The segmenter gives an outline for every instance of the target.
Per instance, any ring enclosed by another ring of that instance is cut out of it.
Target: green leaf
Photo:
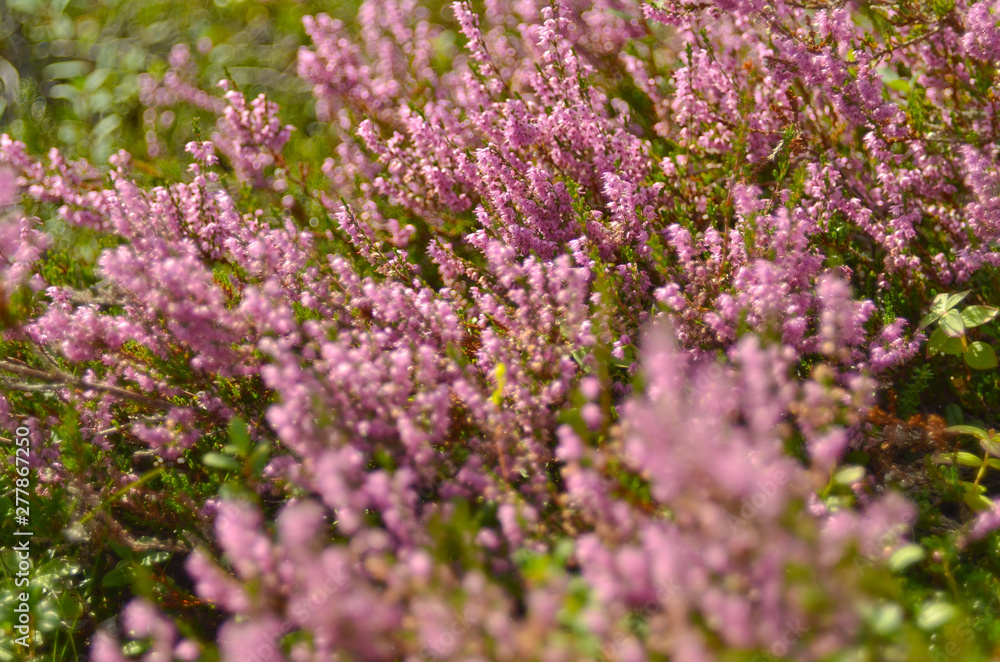
[[[130,548],[117,542],[109,540],[107,544],[117,556],[127,561],[132,561],[134,558],[134,554]]]
[[[564,537],[559,540],[553,551],[553,558],[560,564],[565,564],[572,556],[576,548],[576,544],[572,538]]]
[[[945,429],[946,432],[971,435],[979,439],[989,439],[989,433],[981,428],[968,425],[954,425],[956,426],[951,426]]]
[[[91,64],[83,60],[68,60],[47,65],[43,72],[46,77],[65,80],[75,78],[87,74],[91,69]]]
[[[965,329],[964,323],[961,314],[955,310],[949,310],[941,320],[939,328],[943,330],[945,334],[954,338],[959,338],[964,335]]]
[[[981,458],[971,453],[965,452],[957,452],[958,463],[959,465],[975,468],[979,468],[983,462]]]
[[[897,79],[895,80],[889,81],[885,84],[890,88],[903,93],[908,93],[910,90],[910,84],[908,81],[901,79]]]
[[[942,314],[942,315],[959,303],[971,292],[969,290],[964,292],[955,294],[943,293],[936,296],[932,302],[931,307],[931,312],[937,312]]]
[[[965,493],[970,494],[983,494],[987,489],[982,485],[967,481],[960,481],[960,484],[965,492]]]
[[[979,512],[992,509],[993,505],[992,501],[982,495],[968,493],[963,496],[963,501],[969,508],[975,512]]]
[[[939,327],[932,332],[927,345],[928,356],[938,353],[943,353],[953,355],[959,355],[963,353],[965,349],[960,338],[949,337],[942,328]]]
[[[258,444],[250,456],[249,460],[252,470],[255,475],[259,475],[265,467],[270,456],[271,448],[271,444],[265,441]]]
[[[931,312],[941,313],[942,314],[947,311],[946,305],[949,294],[947,293],[943,293],[936,295],[931,304]]]
[[[131,571],[128,563],[123,561],[119,563],[116,567],[107,573],[102,579],[102,586],[107,587],[117,587],[124,586],[130,583],[131,577]]]
[[[967,365],[978,370],[985,370],[997,367],[998,363],[997,357],[993,348],[989,345],[979,341],[975,341],[969,345],[968,349],[964,352],[964,359]]]
[[[47,633],[54,631],[60,626],[62,619],[56,609],[57,605],[50,600],[47,600],[36,609],[36,615],[35,626],[39,631]]]
[[[885,603],[872,606],[866,613],[866,619],[876,633],[883,636],[889,635],[897,630],[902,623],[904,614],[902,608],[896,603]]]
[[[112,72],[110,68],[97,68],[86,77],[84,85],[84,90],[87,92],[94,92],[102,86]]]
[[[998,313],[997,307],[976,305],[965,308],[961,313],[962,318],[966,328],[975,327],[987,323],[996,317]]]
[[[140,563],[146,567],[151,567],[158,564],[164,563],[169,560],[172,555],[172,552],[162,551],[156,551],[148,554],[143,557]]]
[[[982,448],[995,457],[1000,457],[1000,444],[991,437],[986,439],[980,439],[980,444]]]
[[[957,464],[968,467],[979,468],[982,464],[982,459],[971,453],[962,451],[957,453],[941,453],[934,456],[933,461],[939,464],[952,464],[957,458]]]
[[[945,311],[949,311],[966,298],[971,292],[971,290],[967,290],[962,292],[948,295],[945,301]]]
[[[838,484],[845,485],[850,485],[855,483],[863,478],[865,474],[865,470],[864,467],[858,466],[848,466],[838,471],[833,480]]]
[[[948,404],[945,409],[945,418],[949,425],[960,425],[964,423],[964,414],[960,406],[954,403]]]
[[[237,472],[242,468],[237,460],[229,456],[223,455],[219,453],[209,452],[203,458],[203,463],[209,467],[227,471]]]
[[[942,19],[954,9],[955,5],[955,0],[931,0],[929,4],[937,16]]]
[[[944,354],[956,356],[962,355],[965,351],[961,338],[955,338],[949,337],[942,350]]]
[[[902,547],[892,554],[889,560],[889,568],[897,572],[903,570],[911,565],[920,561],[927,555],[925,551],[919,544],[910,544]]]
[[[908,94],[911,87],[909,81],[902,79],[892,68],[886,67],[882,67],[878,71],[885,85],[890,88],[898,91],[904,94]]]
[[[246,457],[249,453],[251,444],[249,435],[247,422],[239,416],[231,418],[228,427],[229,437],[231,444],[237,448],[241,457]]]
[[[150,645],[147,641],[143,640],[133,641],[125,643],[122,647],[122,653],[127,656],[130,657],[136,656],[144,652]]]
[[[503,392],[507,382],[507,372],[506,365],[502,363],[498,363],[495,368],[494,373],[497,383],[497,387],[490,398],[499,408],[503,401]]]
[[[924,605],[917,618],[917,625],[922,629],[928,631],[936,629],[953,619],[957,614],[957,609],[951,604],[944,602],[929,602]]]
[[[924,316],[921,320],[918,326],[918,330],[921,330],[932,324],[936,322],[942,318],[944,314],[943,312],[931,312]]]

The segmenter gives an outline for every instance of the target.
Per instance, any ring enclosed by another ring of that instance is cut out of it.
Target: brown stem
[[[0,361],[0,370],[24,377],[42,381],[51,385],[73,386],[87,390],[97,390],[139,403],[161,408],[168,408],[174,405],[168,401],[139,394],[120,387],[96,383],[77,378],[67,373],[61,372],[57,374],[31,368],[6,361]],[[27,384],[17,390],[41,390],[33,387],[37,385]]]

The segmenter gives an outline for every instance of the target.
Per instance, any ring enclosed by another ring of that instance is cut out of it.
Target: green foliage
[[[974,305],[960,311],[955,308],[969,295],[970,290],[955,294],[940,294],[933,300],[930,312],[923,317],[918,328],[922,329],[937,324],[928,340],[927,349],[928,357],[940,353],[950,355],[962,356],[965,365],[978,370],[987,370],[998,366],[996,352],[991,345],[980,341],[969,341],[966,336],[966,331],[992,321],[997,315],[998,309],[990,306]]]
[[[262,472],[271,456],[271,443],[263,439],[255,445],[251,440],[247,422],[239,417],[233,417],[228,426],[228,444],[222,447],[222,452],[208,452],[202,458],[202,463],[208,468],[239,476],[242,483],[253,486],[260,480]]]
[[[323,11],[347,18],[357,5],[349,2],[334,7],[313,1],[289,4],[254,3],[243,0],[192,0],[177,12],[177,4],[163,0],[114,0],[110,2],[51,0],[14,0],[0,5],[0,125],[38,152],[56,144],[70,155],[84,157],[102,164],[112,152],[126,145],[138,158],[148,130],[157,129],[173,155],[193,136],[192,119],[201,113],[183,110],[145,116],[140,100],[140,75],[149,70],[160,76],[166,70],[168,55],[175,43],[191,44],[192,59],[198,64],[197,83],[207,90],[228,72],[238,85],[254,94],[263,88],[276,97],[297,126],[308,127],[315,120],[307,87],[290,75],[298,45],[304,41],[302,16]],[[165,165],[158,160],[155,169],[162,170]]]
[[[934,460],[941,464],[952,464],[979,469],[973,482],[963,481],[959,482],[964,491],[963,501],[970,509],[976,512],[991,509],[994,502],[983,494],[987,489],[980,484],[986,472],[987,467],[1000,468],[1000,442],[1000,438],[993,429],[987,430],[977,426],[967,425],[950,426],[946,431],[957,434],[974,436],[985,453],[982,459],[970,453],[957,451],[950,454],[944,453],[935,456]]]
[[[900,417],[905,420],[915,413],[920,404],[920,398],[929,386],[934,376],[932,368],[927,364],[916,366],[900,392],[897,403],[898,412]]]

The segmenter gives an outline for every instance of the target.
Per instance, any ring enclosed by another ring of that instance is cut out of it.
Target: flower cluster
[[[149,644],[151,660],[192,660],[214,646],[225,660],[541,659],[708,660],[727,648],[819,659],[854,645],[873,597],[861,575],[899,546],[915,516],[913,506],[894,493],[876,497],[859,479],[834,499],[830,477],[860,440],[877,381],[914,358],[924,337],[876,300],[892,280],[923,288],[966,281],[985,265],[1000,265],[994,55],[1000,42],[990,6],[960,2],[943,14],[871,6],[875,21],[840,3],[683,2],[490,0],[481,16],[461,0],[444,20],[413,0],[364,0],[352,26],[322,14],[304,21],[311,45],[298,52],[298,76],[312,86],[317,118],[336,141],[321,168],[285,162],[294,133],[265,94],[250,100],[224,80],[221,100],[187,84],[188,50],[176,48],[163,79],[143,78],[143,101],[154,107],[189,102],[218,116],[217,132],[186,147],[192,163],[182,181],[150,182],[119,152],[105,171],[53,152],[41,159],[5,135],[0,140],[0,205],[18,198],[51,212],[48,225],[18,208],[0,221],[0,313],[21,301],[3,336],[24,358],[0,364],[10,393],[50,393],[78,412],[80,439],[109,452],[108,434],[119,434],[163,460],[197,462],[236,416],[251,421],[251,437],[276,449],[259,471],[243,470],[243,491],[195,505],[215,526],[184,561],[196,595],[224,615],[214,641],[197,640],[147,599],[132,602],[123,616],[124,634]],[[59,270],[46,268],[54,226],[103,240],[89,287],[70,285]],[[140,480],[135,467],[68,467],[55,462],[49,478],[102,500]],[[124,660],[117,637],[102,630],[90,648],[94,662]],[[0,415],[9,416],[16,399],[0,393]]]

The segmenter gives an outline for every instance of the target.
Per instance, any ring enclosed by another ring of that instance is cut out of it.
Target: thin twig
[[[169,408],[175,406],[168,401],[139,394],[119,387],[91,382],[87,380],[77,378],[60,370],[58,374],[51,372],[47,372],[19,365],[6,361],[0,361],[0,370],[24,377],[42,381],[55,386],[72,386],[85,390],[95,390],[107,393],[136,402],[160,408]],[[46,390],[37,388],[42,385],[16,384],[11,385],[18,390]]]

